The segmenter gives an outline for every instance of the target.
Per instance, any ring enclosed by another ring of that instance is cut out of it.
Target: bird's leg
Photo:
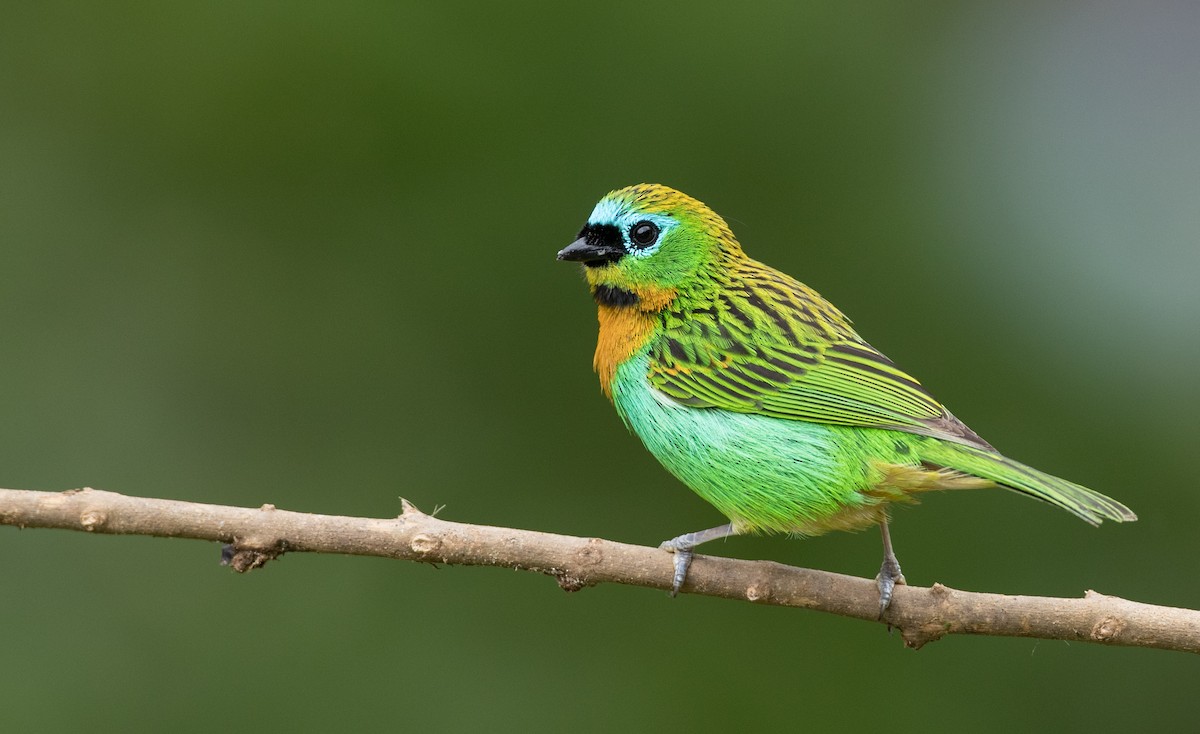
[[[881,618],[890,605],[895,585],[900,584],[907,584],[892,546],[886,516],[880,524],[884,550],[884,558],[876,580],[880,595],[880,606],[879,617]]]
[[[674,553],[674,573],[672,583],[671,597],[677,595],[686,579],[693,556],[693,550],[695,546],[713,540],[727,537],[736,534],[731,523],[720,526],[695,532],[684,534],[662,543],[658,548]]]

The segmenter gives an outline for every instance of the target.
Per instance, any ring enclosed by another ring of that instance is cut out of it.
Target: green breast
[[[839,427],[710,408],[689,408],[654,390],[648,380],[648,350],[644,349],[618,367],[613,384],[613,401],[622,419],[668,470],[726,516],[742,531],[794,531],[817,524],[849,507],[871,504],[875,501],[858,493],[869,484],[870,456],[883,431]]]

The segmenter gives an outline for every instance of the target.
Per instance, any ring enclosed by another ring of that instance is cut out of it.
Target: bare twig
[[[278,510],[269,505],[254,509],[135,497],[87,488],[58,493],[0,489],[0,524],[106,533],[191,538],[232,544],[227,561],[238,571],[250,570],[288,551],[378,556],[447,564],[499,566],[543,573],[554,577],[564,590],[573,591],[606,581],[668,590],[673,570],[672,558],[662,550],[597,539],[444,521],[423,513],[404,500],[402,515],[391,520],[308,514]],[[916,649],[949,633],[1029,637],[1200,652],[1200,611],[1143,604],[1090,591],[1082,598],[1057,598],[966,592],[935,584],[932,588],[898,586],[891,608],[881,621],[900,630],[906,644]],[[683,591],[759,603],[808,608],[866,620],[877,620],[878,598],[874,580],[759,561],[697,556]]]

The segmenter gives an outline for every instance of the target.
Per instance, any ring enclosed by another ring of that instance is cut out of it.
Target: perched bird
[[[1113,499],[1005,457],[954,416],[917,381],[864,341],[838,309],[804,284],[747,256],[724,220],[699,201],[664,185],[642,184],[613,191],[598,202],[576,240],[557,254],[559,260],[580,262],[598,308],[599,336],[593,362],[602,388],[625,423],[668,470],[729,519],[728,524],[675,537],[659,546],[674,553],[673,595],[684,584],[695,546],[719,538],[750,532],[784,532],[802,536],[880,525],[885,555],[877,578],[881,616],[890,604],[895,584],[904,582],[888,533],[888,505],[915,501],[913,495],[932,490],[1003,487],[1061,507],[1090,523],[1136,520],[1135,513]]]

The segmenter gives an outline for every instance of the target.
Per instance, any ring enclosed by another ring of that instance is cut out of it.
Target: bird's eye
[[[630,236],[632,243],[640,247],[648,247],[654,244],[657,240],[660,233],[659,228],[651,222],[647,221],[642,221],[633,225],[630,230]]]

